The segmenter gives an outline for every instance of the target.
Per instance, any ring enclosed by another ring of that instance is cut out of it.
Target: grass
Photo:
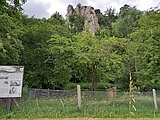
[[[126,94],[119,96],[118,95],[116,99],[108,99],[108,97],[101,92],[101,94],[97,93],[93,95],[89,93],[82,94],[82,105],[81,109],[78,109],[77,104],[77,100],[76,96],[74,96],[66,98],[65,97],[61,98],[36,99],[30,100],[32,99],[25,99],[27,100],[21,99],[19,102],[20,109],[15,106],[11,106],[11,111],[10,113],[6,113],[5,107],[1,108],[0,109],[0,118],[17,118],[21,119],[26,118],[30,119],[47,118],[51,119],[60,118],[153,118],[160,118],[160,113],[156,113],[154,110],[154,104],[152,98],[153,97],[145,96],[135,95],[136,102],[135,105],[137,109],[134,113],[134,115],[130,114],[129,105],[129,96]],[[160,102],[160,99],[158,99],[158,102]]]
[[[34,119],[34,120],[160,120],[160,119],[157,118],[56,118],[56,119],[40,118],[40,119]],[[28,120],[28,119],[18,119],[18,120]],[[10,120],[17,120],[17,119],[10,119]],[[2,120],[1,118],[0,120]],[[30,119],[29,120],[30,120]]]
[[[36,120],[160,120],[159,118],[61,118],[51,119],[45,118],[42,118],[38,119],[33,119]],[[27,119],[17,119],[20,120],[29,120]],[[12,120],[18,120],[16,119],[9,119]],[[1,120],[1,119],[0,118],[0,120]]]

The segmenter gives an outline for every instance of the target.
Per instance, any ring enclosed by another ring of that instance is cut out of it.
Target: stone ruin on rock
[[[85,6],[77,5],[75,9],[74,9],[72,5],[68,5],[66,17],[66,20],[68,24],[70,23],[69,18],[70,15],[75,14],[80,15],[78,16],[83,16],[84,18],[84,28],[88,28],[90,32],[95,33],[96,29],[100,28],[99,27],[98,18],[93,7],[89,6]]]

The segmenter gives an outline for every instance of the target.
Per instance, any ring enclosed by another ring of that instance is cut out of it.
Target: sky
[[[93,9],[100,9],[103,14],[104,14],[104,11],[108,9],[107,8],[111,7],[116,9],[116,12],[119,12],[119,9],[125,5],[123,4],[127,4],[131,6],[131,7],[136,6],[136,8],[142,11],[149,9],[149,8],[157,6],[160,2],[159,0],[27,0],[27,1],[23,6],[24,11],[23,12],[30,17],[34,16],[36,18],[48,18],[57,11],[58,12],[65,18],[65,16],[67,12],[67,8],[69,4],[71,5],[75,8],[79,2],[82,6],[91,6],[95,8]]]

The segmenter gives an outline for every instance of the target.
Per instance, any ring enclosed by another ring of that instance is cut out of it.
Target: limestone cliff
[[[72,5],[68,5],[67,11],[66,18],[67,23],[71,22],[69,20],[69,16],[72,14],[76,14],[80,16],[83,16],[84,18],[84,28],[88,28],[90,32],[91,31],[93,33],[99,28],[98,19],[98,18],[93,7],[89,6],[85,6],[77,5],[75,9],[74,9]]]

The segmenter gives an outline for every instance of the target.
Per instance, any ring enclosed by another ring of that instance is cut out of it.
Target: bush
[[[65,91],[66,90],[76,89],[77,84],[75,83],[67,83],[64,87]]]
[[[96,89],[99,90],[104,90],[110,87],[108,83],[98,82],[96,86]]]
[[[80,84],[82,91],[84,89],[91,90],[92,84],[93,83],[79,83],[79,86]]]

